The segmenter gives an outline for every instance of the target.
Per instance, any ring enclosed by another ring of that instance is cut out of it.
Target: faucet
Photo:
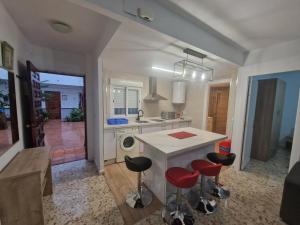
[[[144,112],[141,108],[139,111],[138,109],[138,115],[136,119],[136,121],[140,121],[140,118],[144,116]]]

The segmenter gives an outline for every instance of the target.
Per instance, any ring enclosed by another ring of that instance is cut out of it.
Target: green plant
[[[5,94],[4,91],[0,90],[0,130],[7,129],[8,125],[7,124],[7,119],[5,113],[5,107],[9,106],[9,98],[8,94]],[[1,80],[0,81],[0,86],[3,83],[5,83],[5,81]]]
[[[81,109],[76,108],[72,109],[72,110],[69,116],[66,117],[66,121],[69,122],[79,122],[84,120],[84,113]]]
[[[42,116],[44,121],[47,121],[49,117],[49,112],[45,111],[42,111]]]

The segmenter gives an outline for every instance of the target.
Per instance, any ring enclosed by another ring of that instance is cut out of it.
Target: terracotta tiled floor
[[[0,156],[4,153],[11,147],[12,143],[12,137],[10,125],[10,122],[8,122],[8,128],[4,130],[0,130]]]
[[[85,146],[84,148],[85,133],[84,122],[63,122],[59,120],[48,120],[44,126],[45,136],[45,142],[46,146],[50,146],[51,151],[52,163],[53,165],[84,159],[85,157]]]

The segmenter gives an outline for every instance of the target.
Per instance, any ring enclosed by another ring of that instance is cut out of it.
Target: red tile
[[[59,120],[48,120],[44,126],[45,136],[45,142],[47,146],[51,146],[50,149],[52,153],[53,164],[58,164],[62,163],[66,161],[70,161],[85,158],[85,149],[84,145],[85,137],[85,133],[84,122],[63,122]]]

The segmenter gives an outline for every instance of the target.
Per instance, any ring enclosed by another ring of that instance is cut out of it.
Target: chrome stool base
[[[230,191],[225,189],[224,187],[219,184],[216,184],[213,180],[209,179],[208,181],[209,191],[210,194],[220,199],[226,199],[230,197]]]
[[[194,209],[207,215],[215,213],[217,208],[217,204],[215,200],[209,200],[206,198],[201,196],[201,195],[198,189],[193,189],[189,192],[188,196],[188,200],[193,209]]]
[[[142,186],[141,189],[140,194],[138,191],[127,194],[126,202],[129,207],[134,208],[142,208],[146,207],[151,204],[152,200],[153,199],[152,194],[146,187]]]
[[[188,206],[184,204],[182,205],[181,205],[180,209],[176,208],[176,202],[172,202],[168,204],[167,207],[163,208],[162,213],[162,217],[164,222],[170,225],[194,225],[194,219],[191,211],[190,211]]]

